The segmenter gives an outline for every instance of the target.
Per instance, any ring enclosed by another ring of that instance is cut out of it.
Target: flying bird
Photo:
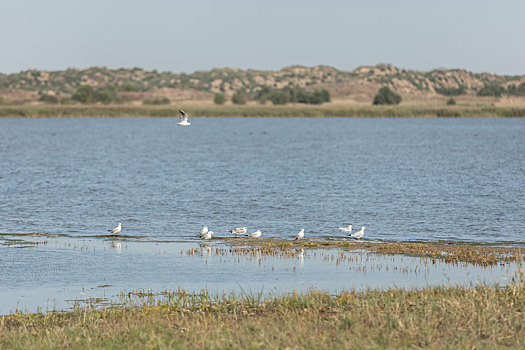
[[[358,239],[359,239],[363,237],[364,236],[364,232],[366,228],[365,226],[362,226],[360,230],[359,231],[354,233],[348,236]]]
[[[190,126],[191,124],[188,120],[188,115],[181,109],[179,109],[180,116],[181,120],[177,125],[184,126]]]
[[[110,230],[107,231],[109,232],[116,235],[120,233],[122,229],[122,225],[121,223],[117,223],[119,224],[114,228]]]
[[[301,229],[299,233],[295,236],[295,240],[298,240],[304,238],[304,234],[305,230],[304,228],[302,229]]]
[[[248,236],[254,238],[260,238],[262,234],[262,230],[258,230],[250,234],[246,234],[245,236]]]

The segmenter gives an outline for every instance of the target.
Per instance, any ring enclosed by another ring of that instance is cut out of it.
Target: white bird
[[[262,230],[258,230],[250,234],[246,234],[245,236],[248,236],[254,238],[260,238],[262,234]]]
[[[302,229],[301,229],[299,233],[295,236],[295,240],[298,240],[304,238],[304,234],[305,230],[304,228]]]
[[[117,223],[119,224],[114,228],[110,230],[107,231],[109,232],[116,235],[120,233],[122,229],[122,225],[121,223]]]
[[[340,231],[345,232],[351,233],[352,229],[352,224],[350,224],[346,227],[343,227],[339,228]]]
[[[201,230],[199,235],[198,236],[202,238],[205,234],[207,234],[209,230],[208,231],[208,226],[204,226]]]
[[[213,236],[213,231],[208,231],[207,233],[201,236],[202,239],[207,240],[211,240]]]
[[[191,124],[188,120],[188,115],[181,109],[179,109],[180,116],[181,120],[177,125],[184,126],[190,126]]]
[[[241,236],[245,235],[247,231],[247,227],[242,227],[240,228],[235,228],[231,230],[230,229],[230,233],[234,234],[236,236]]]
[[[360,230],[360,231],[354,233],[349,236],[357,239],[363,238],[362,237],[364,236],[364,232],[366,228],[365,226],[362,226]]]

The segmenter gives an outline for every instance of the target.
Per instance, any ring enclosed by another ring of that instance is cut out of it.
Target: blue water
[[[14,310],[65,309],[72,304],[66,300],[105,297],[114,301],[120,291],[152,288],[156,290],[185,288],[193,292],[205,288],[213,292],[287,292],[314,288],[332,292],[350,289],[428,286],[446,284],[507,283],[517,270],[515,265],[484,267],[449,264],[419,258],[379,256],[358,250],[344,253],[352,259],[338,264],[339,250],[306,250],[303,256],[251,256],[215,253],[217,248],[229,250],[223,241],[213,241],[202,246],[195,236],[205,224],[221,237],[233,227],[248,226],[250,231],[262,228],[264,236],[291,236],[304,226],[307,237],[341,235],[337,229],[345,223],[367,226],[365,238],[376,240],[400,240],[525,241],[525,119],[413,119],[193,118],[191,128],[177,127],[175,118],[111,119],[0,119],[0,315]],[[121,221],[127,238],[99,237]],[[43,232],[57,235],[21,236],[16,233]],[[188,249],[200,249],[204,254],[187,254]],[[30,242],[43,243],[33,247]]]
[[[371,239],[468,240],[485,242],[498,241],[522,241],[525,236],[525,119],[473,119],[293,118],[193,118],[191,127],[177,127],[177,118],[87,119],[0,119],[0,232],[41,232],[77,235],[103,233],[122,221],[125,234],[153,237],[192,238],[205,223],[219,236],[235,226],[248,226],[250,230],[262,229],[266,236],[288,236],[305,227],[307,236],[335,235],[344,222],[367,227],[366,236]]]

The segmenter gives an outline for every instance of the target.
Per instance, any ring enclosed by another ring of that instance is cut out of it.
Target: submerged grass
[[[111,307],[99,311],[85,306],[66,313],[32,314],[17,314],[1,317],[0,322],[0,349],[82,348],[137,348],[158,349],[181,348],[346,348],[499,348],[503,347],[520,348],[525,347],[525,288],[522,280],[504,288],[483,286],[472,288],[456,287],[415,290],[396,289],[344,292],[335,296],[320,292],[264,297],[260,295],[234,295],[212,296],[206,293],[194,295],[182,291],[166,293],[160,299],[149,292],[133,294],[141,298],[142,302],[135,301],[125,306]]]
[[[250,246],[258,249],[258,254],[265,255],[282,255],[289,251],[293,253],[294,249],[339,248],[350,250],[365,250],[384,255],[405,255],[431,259],[453,264],[466,263],[481,266],[492,266],[498,264],[517,262],[524,259],[521,253],[523,243],[507,243],[507,245],[494,245],[460,242],[382,242],[350,241],[337,239],[308,239],[297,241],[286,241],[281,239],[272,238],[268,239],[222,239],[226,243],[232,245]]]
[[[339,106],[309,106],[299,105],[277,106],[258,106],[248,105],[246,106],[188,106],[184,109],[192,116],[223,117],[525,117],[525,108],[519,107],[499,107],[470,105],[470,106],[395,106],[353,106],[349,107]],[[0,117],[27,117],[31,118],[38,117],[175,117],[179,115],[178,107],[119,105],[60,105],[54,106],[6,105],[0,107]]]

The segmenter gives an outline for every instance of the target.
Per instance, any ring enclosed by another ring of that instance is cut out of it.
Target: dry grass
[[[232,348],[236,349],[257,348],[297,348],[301,349],[322,348],[332,349],[395,348],[522,348],[525,344],[525,288],[522,282],[503,288],[480,286],[476,288],[432,288],[415,291],[392,289],[384,291],[347,292],[334,296],[318,292],[263,298],[259,296],[222,296],[213,298],[206,294],[193,296],[181,291],[169,294],[161,301],[146,294],[141,295],[142,305],[138,307],[120,307],[98,311],[87,308],[80,308],[68,313],[32,314],[18,314],[2,317],[0,321],[0,349],[15,349],[69,348],[73,349],[96,348],[160,349],[183,348]]]
[[[191,116],[226,117],[525,117],[525,107],[499,107],[470,105],[466,106],[401,105],[397,106],[345,106],[331,105],[317,106],[295,105],[280,106],[264,105],[229,106],[187,105],[185,109]],[[178,107],[174,106],[101,105],[72,105],[38,106],[25,105],[15,106],[0,106],[0,117],[26,117],[30,118],[37,117],[178,117]]]
[[[293,241],[276,238],[264,239],[236,239],[222,238],[217,240],[221,240],[230,245],[246,246],[256,249],[256,253],[247,252],[251,254],[282,256],[295,255],[297,248],[309,249],[324,248],[339,248],[347,250],[365,250],[384,255],[404,255],[427,258],[453,264],[467,263],[479,266],[493,266],[498,264],[518,262],[525,257],[521,254],[522,243],[499,245],[490,245],[477,243],[453,242],[372,242],[352,240],[352,241],[336,239],[307,239],[299,241]]]

